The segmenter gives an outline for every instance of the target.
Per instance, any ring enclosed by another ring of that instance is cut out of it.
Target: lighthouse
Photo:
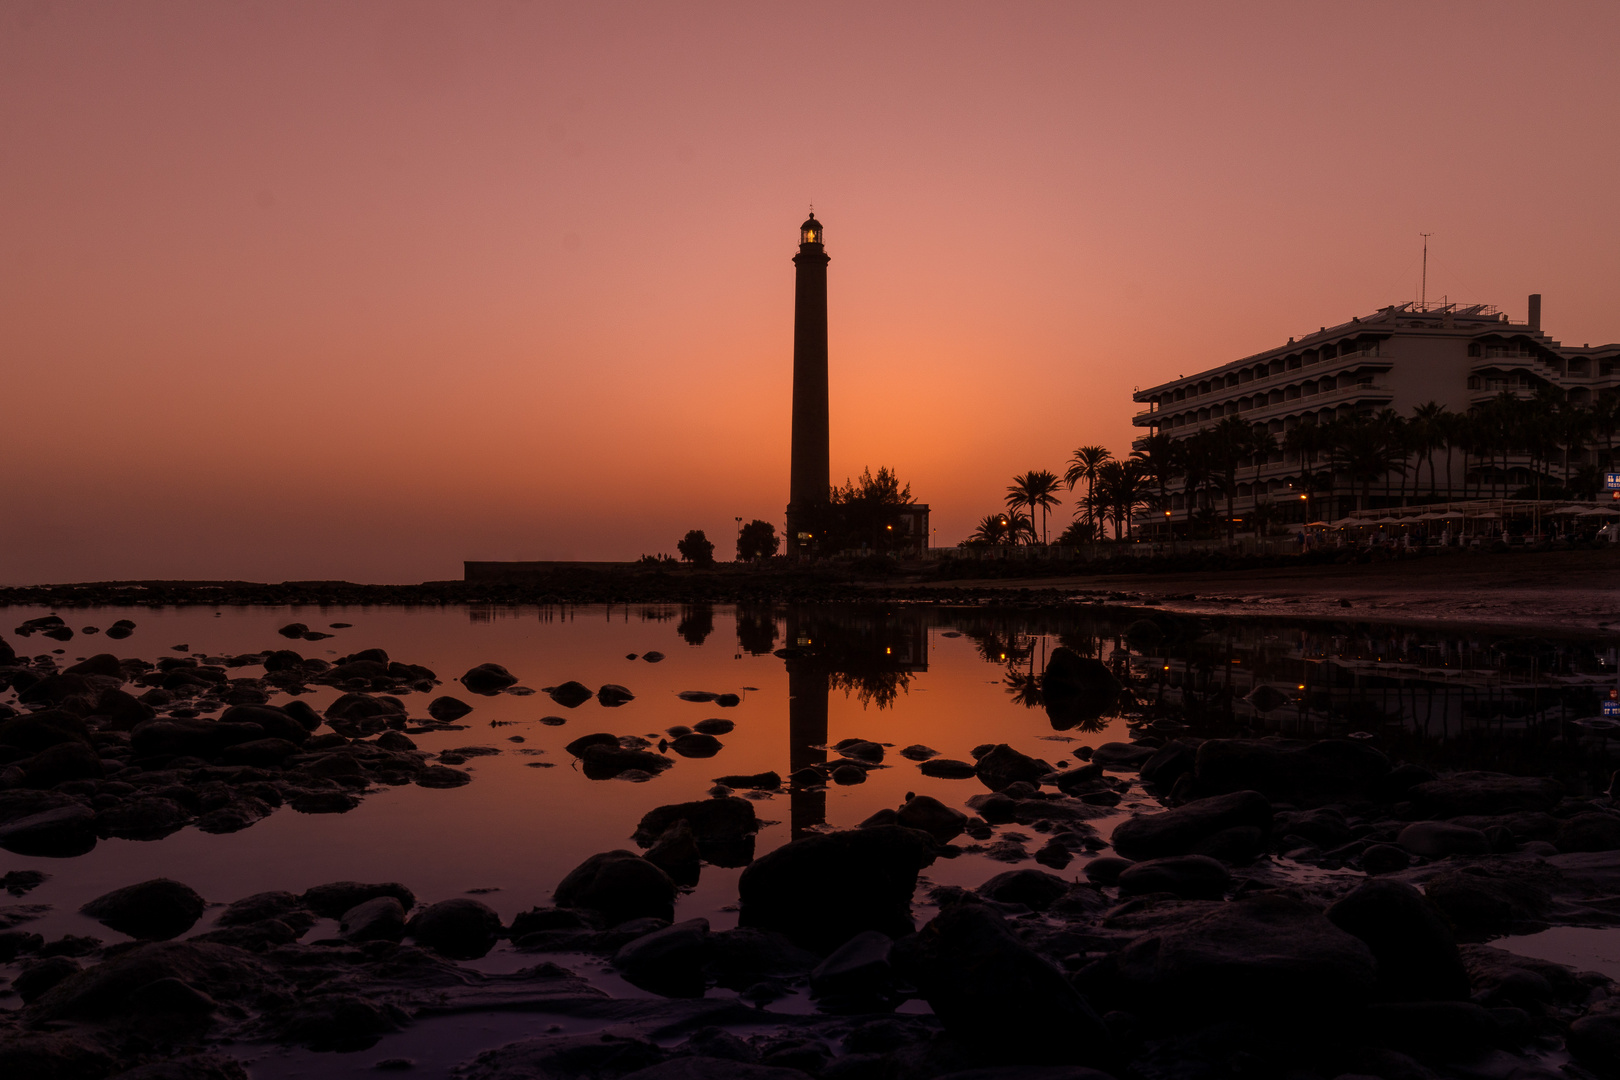
[[[829,261],[824,249],[823,227],[812,212],[800,228],[799,250],[793,259],[796,271],[791,440],[790,498],[787,510],[787,554],[794,559],[811,554],[818,512],[828,501],[830,484],[829,453],[828,362],[826,267]]]

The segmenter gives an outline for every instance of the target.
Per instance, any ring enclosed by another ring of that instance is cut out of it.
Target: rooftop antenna
[[[1420,233],[1423,238],[1423,248],[1422,271],[1420,301],[1420,310],[1427,311],[1426,302],[1426,274],[1427,252],[1427,239],[1433,234],[1428,232]]]

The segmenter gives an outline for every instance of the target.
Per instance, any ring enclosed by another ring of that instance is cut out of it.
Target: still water
[[[472,784],[444,791],[408,785],[376,790],[349,813],[305,815],[284,807],[244,832],[212,836],[190,827],[156,841],[103,840],[88,854],[60,861],[0,853],[0,870],[40,869],[52,877],[26,899],[52,908],[28,927],[49,937],[72,932],[118,941],[118,935],[76,913],[82,902],[115,888],[162,875],[184,881],[218,905],[267,889],[298,891],[331,880],[401,881],[428,903],[474,891],[506,919],[548,901],[556,882],[589,854],[627,847],[641,815],[657,805],[704,798],[718,775],[792,771],[837,755],[827,747],[849,737],[878,741],[890,750],[864,784],[761,795],[758,854],[812,829],[848,828],[917,791],[954,806],[985,790],[976,780],[927,778],[897,750],[917,743],[964,761],[979,744],[1002,742],[1054,763],[1106,742],[1182,734],[1366,738],[1395,757],[1436,767],[1555,773],[1574,792],[1606,786],[1612,766],[1607,730],[1591,720],[1615,675],[1614,642],[1439,634],[1373,625],[1181,620],[1163,616],[1155,627],[1135,615],[1097,607],[1051,609],[899,607],[797,609],[633,606],[561,608],[142,608],[60,612],[74,628],[132,618],[136,634],[121,642],[80,634],[67,643],[9,637],[20,653],[58,651],[62,664],[110,648],[120,656],[232,657],[287,647],[330,660],[367,648],[383,648],[393,660],[431,667],[444,682],[433,694],[407,694],[411,716],[421,717],[435,694],[452,693],[475,706],[460,729],[413,736],[423,752],[485,746],[500,753],[467,758]],[[643,736],[656,745],[669,729],[714,717],[735,722],[716,757],[687,759],[645,783],[587,779],[563,746],[588,732]],[[1060,644],[1108,662],[1130,689],[1115,711],[1077,723],[1048,716],[1038,686],[1045,659]],[[474,696],[454,678],[481,662],[501,664],[533,691],[568,681],[624,685],[636,698],[615,709],[591,701],[567,710],[540,692]],[[705,866],[700,884],[677,902],[676,919],[705,915],[718,930],[734,926],[737,870]],[[970,851],[929,867],[919,900],[930,884],[977,885],[1010,865]],[[288,642],[276,629],[295,620],[319,629],[350,623],[319,643]],[[1115,817],[1095,822],[1102,831],[1152,800],[1134,784]],[[734,708],[680,698],[691,689],[739,696]],[[499,950],[479,965],[493,971],[534,962]],[[996,833],[1039,848],[1044,838],[1008,825]],[[320,686],[302,698],[320,710],[339,693]],[[5,629],[48,610],[11,607]],[[252,664],[229,669],[233,678],[263,674]]]

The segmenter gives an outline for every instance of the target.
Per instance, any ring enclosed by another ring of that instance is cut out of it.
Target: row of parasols
[[[1386,517],[1371,519],[1346,517],[1333,522],[1319,521],[1306,523],[1306,528],[1351,528],[1392,525],[1407,525],[1440,522],[1465,524],[1478,521],[1501,520],[1503,515],[1495,511],[1486,511],[1477,513],[1459,513],[1430,512],[1404,517]],[[1575,505],[1539,511],[1541,517],[1620,518],[1620,509],[1605,507],[1595,508]]]

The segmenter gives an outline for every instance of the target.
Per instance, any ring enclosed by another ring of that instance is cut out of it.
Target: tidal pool
[[[623,605],[501,608],[111,608],[57,611],[77,633],[67,642],[5,634],[19,654],[52,655],[61,666],[106,650],[120,657],[234,658],[288,647],[326,661],[380,647],[391,659],[434,669],[442,685],[404,697],[414,719],[441,693],[473,705],[457,728],[411,736],[429,755],[474,746],[499,751],[457,764],[474,778],[463,788],[377,787],[348,813],[302,814],[284,806],[244,831],[215,835],[187,827],[155,841],[104,839],[85,855],[55,859],[0,853],[0,871],[41,870],[50,877],[24,900],[49,909],[23,926],[49,939],[72,933],[117,942],[121,936],[77,912],[82,903],[109,890],[162,875],[187,883],[214,904],[195,930],[208,930],[223,905],[259,891],[298,891],[333,880],[405,883],[423,904],[473,893],[507,921],[549,900],[558,880],[592,853],[627,847],[643,813],[661,805],[705,798],[720,775],[794,771],[839,757],[832,745],[853,737],[885,744],[884,762],[861,783],[750,793],[761,820],[756,856],[809,831],[849,828],[919,792],[956,807],[987,789],[975,779],[932,779],[897,751],[915,743],[968,762],[975,747],[1000,742],[1055,764],[1075,765],[1079,748],[1180,735],[1352,737],[1436,770],[1470,767],[1557,774],[1571,792],[1603,790],[1613,764],[1606,729],[1590,722],[1616,675],[1613,643],[1427,632],[1387,626],[1157,617],[1087,605],[1054,609],[906,606],[782,608]],[[669,730],[714,717],[734,723],[714,757],[684,758],[646,782],[588,779],[564,745],[590,732],[643,737],[656,748]],[[1106,662],[1128,689],[1117,705],[1087,716],[1050,714],[1039,681],[1048,656],[1060,645]],[[965,838],[924,872],[917,897],[921,919],[931,886],[976,886],[1011,866]],[[704,865],[699,883],[677,900],[676,920],[705,916],[717,931],[735,926],[738,869]],[[566,709],[542,690],[567,681],[626,686],[634,700],[609,708],[592,699]],[[453,680],[479,663],[502,664],[520,685],[489,697],[469,693]],[[1130,786],[1112,816],[1094,822],[1104,837],[1132,811],[1157,808],[1130,770],[1117,772]],[[537,960],[505,943],[473,966],[488,972],[513,971]],[[592,960],[571,965],[616,994],[640,994]],[[1033,853],[1047,839],[1028,826],[995,827]],[[276,631],[294,621],[333,635],[320,641],[290,641]],[[137,628],[123,641],[82,632],[125,617]],[[299,697],[321,711],[342,691],[314,685]],[[682,699],[685,690],[737,695],[735,706]],[[7,608],[4,630],[51,611]],[[262,665],[238,663],[227,671],[236,680],[263,675]],[[298,1073],[302,1052],[261,1074]],[[1087,853],[1061,872],[1078,878]],[[310,931],[310,940],[336,932],[332,923]]]

